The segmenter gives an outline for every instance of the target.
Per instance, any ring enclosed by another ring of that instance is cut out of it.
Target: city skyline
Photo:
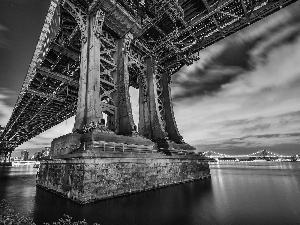
[[[298,2],[232,35],[200,52],[200,60],[189,67],[185,67],[173,76],[171,85],[175,117],[179,130],[185,141],[194,146],[200,151],[212,150],[221,152],[246,153],[260,149],[268,149],[272,151],[283,150],[288,153],[295,154],[300,152],[300,140],[299,136],[300,120],[300,91],[298,87],[300,82],[300,65],[297,61],[300,57],[300,7]],[[39,36],[50,1],[9,1],[5,0],[1,3],[0,24],[0,66],[1,70],[0,83],[0,125],[5,126],[10,116],[20,90]],[[16,153],[22,149],[43,148],[50,145],[52,139],[71,132],[74,121],[73,117],[30,140],[17,148]],[[130,88],[132,108],[135,121],[138,125],[137,89]],[[23,15],[19,19],[12,15]]]

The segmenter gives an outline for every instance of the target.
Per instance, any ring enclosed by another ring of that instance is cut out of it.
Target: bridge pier
[[[174,115],[172,103],[171,94],[169,77],[167,73],[163,73],[158,69],[154,58],[147,58],[146,61],[146,75],[147,79],[148,89],[147,101],[140,97],[139,104],[140,102],[140,121],[139,128],[143,135],[157,143],[157,147],[161,150],[177,149],[191,150],[195,150],[195,148],[184,142],[182,137],[179,132],[177,127]],[[139,94],[142,95],[142,89]]]
[[[83,204],[101,200],[135,193],[173,185],[202,179],[211,177],[207,162],[186,157],[180,156],[173,158],[168,158],[160,154],[144,155],[136,153],[123,153],[118,155],[110,153],[106,153],[102,152],[102,154],[98,153],[98,157],[91,157],[70,159],[66,158],[41,162],[40,168],[37,177],[37,186],[60,195],[78,203]]]
[[[111,32],[103,26],[106,16],[100,8],[87,14],[68,0],[64,0],[59,4],[74,17],[79,26],[81,37],[81,51],[79,89],[76,115],[73,133],[68,134],[54,139],[51,144],[51,160],[41,162],[37,182],[38,186],[62,195],[79,203],[86,203],[113,197],[189,181],[210,177],[208,164],[205,157],[192,153],[187,156],[177,153],[183,150],[190,150],[195,149],[184,143],[177,129],[171,104],[169,84],[165,74],[159,73],[154,58],[136,58],[138,54],[131,49],[132,34],[128,33],[121,37]],[[136,130],[132,114],[129,92],[129,85],[140,86],[140,115],[139,134]],[[133,74],[131,65],[140,64],[138,73]],[[107,114],[107,121],[103,121],[103,113]]]

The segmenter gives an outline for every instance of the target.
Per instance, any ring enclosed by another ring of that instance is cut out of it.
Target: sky
[[[213,151],[230,154],[247,154],[263,149],[267,149],[274,152],[288,154],[300,154],[300,24],[300,0],[294,4],[216,43],[200,52],[200,60],[188,67],[184,67],[177,73],[173,75],[171,87],[174,111],[178,128],[185,141],[195,147],[199,151]],[[50,0],[0,0],[0,125],[5,126],[10,116],[18,96],[42,28]],[[71,132],[74,122],[74,117],[48,130],[18,147],[12,155],[19,156],[21,149],[42,149],[51,144],[52,139]],[[138,90],[130,88],[132,107],[135,123],[138,124]]]

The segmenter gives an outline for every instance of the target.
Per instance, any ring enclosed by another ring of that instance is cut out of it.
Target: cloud
[[[272,50],[277,48],[286,44],[292,43],[292,42],[296,41],[300,34],[300,30],[299,27],[300,23],[296,23],[298,24],[291,25],[287,27],[284,27],[281,31],[269,36],[269,38],[264,40],[257,44],[257,46],[251,50],[249,54],[254,61],[251,63],[255,65],[263,63],[266,59],[268,55]]]
[[[270,146],[284,144],[288,144],[293,143],[300,144],[300,133],[295,133],[293,134],[275,134],[267,135],[253,136],[249,136],[238,139],[232,139],[228,141],[221,143],[219,147],[223,148],[234,147],[251,147]]]
[[[297,57],[300,57],[300,39],[299,35],[295,42],[283,45],[268,52],[266,57],[264,63],[257,63],[256,68],[252,71],[242,74],[242,76],[238,78],[235,82],[223,85],[223,91],[227,95],[232,95],[256,93],[263,94],[262,92],[267,93],[275,89],[278,91],[285,89],[289,86],[293,86],[294,84],[299,82],[300,66]]]
[[[5,126],[7,123],[12,113],[13,107],[8,104],[7,102],[10,98],[14,98],[15,94],[14,92],[6,88],[0,88],[0,125]]]
[[[223,84],[229,83],[232,81],[244,71],[241,68],[232,66],[230,67],[219,66],[215,66],[210,68],[204,71],[200,69],[196,69],[189,73],[189,77],[186,79],[184,74],[179,74],[175,77],[172,85],[173,95],[172,97],[175,102],[185,98],[189,98],[195,96],[200,96],[212,94],[219,91],[222,87]]]
[[[207,95],[211,95],[220,91],[222,85],[231,83],[236,79],[250,71],[256,72],[258,66],[266,63],[267,58],[272,51],[277,49],[281,46],[297,41],[300,33],[300,16],[296,12],[300,11],[297,7],[290,7],[287,9],[281,10],[280,13],[274,14],[257,23],[246,28],[226,38],[212,46],[200,52],[199,56],[201,60],[188,67],[184,67],[177,73],[172,76],[172,95],[174,101],[178,101],[195,96],[201,97]]]
[[[174,108],[177,124],[181,133],[187,142],[202,149],[252,148],[262,146],[273,146],[281,144],[300,144],[297,134],[300,129],[300,106],[299,102],[300,96],[300,66],[299,62],[300,54],[299,20],[292,17],[289,12],[285,10],[284,15],[290,15],[283,21],[279,20],[269,21],[266,26],[261,25],[255,35],[248,31],[255,30],[255,25],[241,34],[237,34],[231,41],[223,41],[221,49],[200,66],[194,64],[192,69],[185,69],[176,74],[172,86],[173,97],[176,101]],[[234,45],[233,52],[237,53],[239,60],[235,61],[235,54],[228,54]],[[276,27],[276,22],[285,26]],[[233,44],[235,40],[238,40],[237,45]],[[230,60],[225,58],[233,56]],[[279,13],[279,18],[284,19]],[[294,21],[292,24],[287,21]],[[265,32],[260,28],[264,27]],[[272,135],[276,133],[281,135]]]
[[[4,26],[1,23],[0,26],[0,48],[6,49],[10,47],[10,43],[6,36],[6,32],[8,32],[8,28]]]

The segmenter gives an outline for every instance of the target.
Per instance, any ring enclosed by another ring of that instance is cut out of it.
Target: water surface
[[[182,225],[217,224],[260,224],[264,225],[271,224],[300,224],[300,162],[227,162],[227,163],[210,164],[212,178],[131,195],[84,205],[79,205],[35,186],[35,179],[36,169],[25,167],[0,167],[0,199],[6,199],[14,205],[14,210],[22,215],[29,216],[38,224],[45,222],[57,221],[65,214],[72,216],[74,220],[85,220],[91,224],[96,222],[102,225],[136,224],[140,225],[167,224]]]

